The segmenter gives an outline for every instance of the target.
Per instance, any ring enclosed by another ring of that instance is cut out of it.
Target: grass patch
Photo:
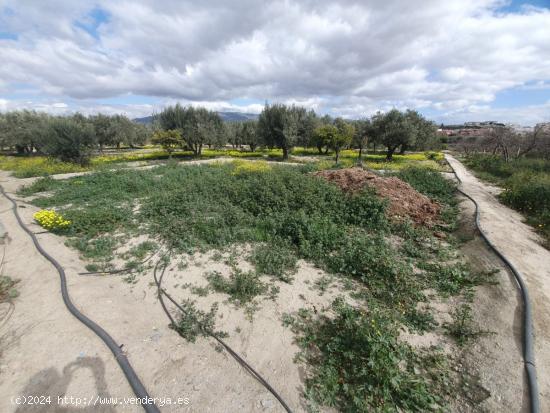
[[[13,171],[13,175],[18,178],[25,178],[37,176],[79,172],[84,172],[91,169],[87,167],[83,167],[78,164],[59,161],[51,158],[40,156],[32,156],[28,157],[22,156],[0,156],[0,170],[6,170]]]

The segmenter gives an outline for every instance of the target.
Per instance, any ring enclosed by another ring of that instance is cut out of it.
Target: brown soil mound
[[[313,174],[319,176],[337,185],[343,190],[347,192],[356,192],[367,186],[374,188],[377,194],[381,197],[389,200],[388,213],[389,217],[398,221],[408,216],[415,224],[431,226],[436,222],[440,211],[440,205],[430,199],[417,191],[407,183],[395,177],[382,177],[361,168],[354,167],[345,169],[318,171]]]

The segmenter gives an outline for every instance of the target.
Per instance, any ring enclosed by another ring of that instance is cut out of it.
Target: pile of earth
[[[439,204],[417,191],[407,183],[396,177],[382,177],[366,170],[357,167],[342,169],[318,171],[313,174],[319,176],[340,187],[343,191],[353,193],[361,190],[366,186],[373,188],[378,196],[388,200],[388,208],[387,212],[389,217],[394,220],[402,220],[407,217],[411,219],[415,224],[431,226],[437,221],[441,208]]]

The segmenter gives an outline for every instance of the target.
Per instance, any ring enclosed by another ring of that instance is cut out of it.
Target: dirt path
[[[524,223],[521,215],[500,203],[495,196],[498,191],[492,186],[480,181],[452,156],[446,155],[447,160],[455,170],[462,182],[461,188],[478,202],[480,210],[480,224],[483,230],[494,245],[507,257],[523,276],[528,287],[531,298],[533,309],[535,337],[535,353],[541,401],[541,412],[550,412],[550,328],[550,263],[550,251],[542,247],[540,238],[531,227]]]

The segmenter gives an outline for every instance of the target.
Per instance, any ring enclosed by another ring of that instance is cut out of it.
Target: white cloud
[[[537,105],[529,105],[521,107],[499,108],[494,108],[489,105],[474,105],[458,110],[446,112],[439,116],[440,122],[451,123],[459,123],[465,120],[478,121],[493,120],[522,125],[534,125],[538,123],[548,122],[550,118],[550,100],[545,103]]]
[[[155,96],[162,100],[202,102],[210,107],[234,107],[228,101],[242,98],[303,103],[308,107],[349,116],[365,115],[378,109],[397,107],[425,108],[446,113],[470,113],[467,108],[492,104],[498,92],[511,88],[548,84],[550,75],[550,9],[525,7],[516,13],[504,13],[498,8],[507,2],[495,0],[425,0],[422,5],[406,0],[316,0],[258,2],[254,0],[223,1],[213,0],[199,2],[170,0],[112,1],[103,0],[78,2],[59,0],[53,2],[4,0],[0,4],[13,10],[10,16],[0,15],[0,24],[18,35],[18,41],[0,39],[0,90],[5,91],[22,83],[38,88],[43,96],[52,100],[97,99],[129,94]],[[110,16],[97,29],[98,41],[76,26],[75,21],[90,23],[89,11],[98,5]],[[246,109],[257,111],[258,105]]]

